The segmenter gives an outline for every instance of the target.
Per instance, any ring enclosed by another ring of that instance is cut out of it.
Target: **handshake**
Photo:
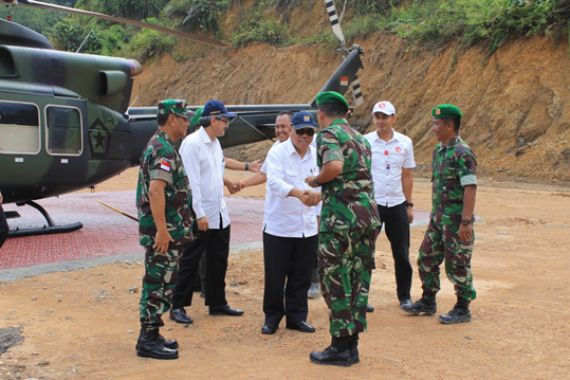
[[[297,195],[297,197],[304,205],[309,207],[314,206],[316,206],[321,200],[321,193],[319,192],[314,191],[310,190],[304,190]]]
[[[230,193],[231,194],[235,194],[242,190],[242,189],[246,187],[245,182],[244,180],[235,181],[224,179],[224,183]]]

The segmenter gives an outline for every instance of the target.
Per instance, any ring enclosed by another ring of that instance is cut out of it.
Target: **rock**
[[[132,287],[128,289],[128,292],[131,294],[138,293],[138,288],[136,287]]]
[[[51,363],[47,360],[43,360],[39,362],[38,362],[37,366],[43,367],[46,366],[47,366]]]

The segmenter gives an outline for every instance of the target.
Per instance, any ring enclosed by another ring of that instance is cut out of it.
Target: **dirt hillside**
[[[365,49],[364,70],[360,75],[366,103],[357,110],[353,123],[366,129],[369,124],[369,112],[374,102],[383,99],[391,100],[398,108],[399,128],[414,139],[420,174],[427,174],[434,140],[430,131],[430,109],[438,103],[452,102],[460,106],[465,114],[461,133],[477,153],[482,174],[492,178],[550,181],[570,181],[570,75],[570,57],[568,44],[541,37],[514,39],[488,58],[486,47],[481,46],[465,49],[453,44],[438,50],[428,50],[383,33],[377,33],[356,42]],[[210,98],[219,98],[230,104],[247,103],[297,103],[310,101],[342,59],[331,44],[305,46],[297,45],[277,48],[269,45],[257,44],[240,49],[212,50],[182,42],[173,55],[161,57],[147,63],[144,72],[135,82],[136,105],[151,105],[161,98],[169,96],[186,98],[192,104],[200,104]],[[294,14],[295,23],[309,25],[299,32],[305,34],[328,28],[325,17],[319,18],[316,13],[323,11],[316,5],[312,10],[303,5],[304,14]],[[268,144],[261,144],[260,148],[246,150],[249,154],[262,156]],[[231,26],[235,21],[235,15],[225,22]]]

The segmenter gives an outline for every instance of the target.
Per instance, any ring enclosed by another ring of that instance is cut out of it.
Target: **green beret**
[[[171,113],[176,115],[187,119],[188,117],[186,109],[186,101],[181,99],[168,99],[161,101],[158,105],[158,115],[167,115]]]
[[[202,115],[203,109],[204,107],[202,106],[197,109],[194,114],[190,121],[190,127],[196,128],[200,123],[200,119]]]
[[[347,112],[349,108],[349,105],[343,95],[337,92],[333,91],[327,91],[325,92],[320,92],[316,97],[316,102],[317,106],[322,106],[320,105],[335,103],[343,107]]]
[[[462,113],[460,109],[456,106],[452,104],[440,104],[432,109],[432,114],[433,118],[438,119],[461,119]]]

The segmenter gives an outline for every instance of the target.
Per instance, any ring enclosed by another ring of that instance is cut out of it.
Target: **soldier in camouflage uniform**
[[[193,240],[192,228],[194,220],[191,205],[191,196],[187,179],[183,164],[175,146],[186,134],[188,125],[186,111],[186,103],[182,100],[170,99],[159,102],[157,119],[160,128],[150,140],[142,156],[137,188],[136,202],[138,211],[140,244],[146,249],[145,260],[145,274],[143,281],[140,303],[140,311],[141,331],[136,348],[138,356],[162,359],[178,359],[178,343],[174,340],[165,340],[159,333],[159,327],[163,326],[161,315],[170,309],[172,295],[175,287],[178,267],[178,259],[182,244]]]
[[[477,165],[475,156],[469,147],[458,135],[462,113],[457,107],[451,104],[442,104],[432,109],[433,123],[432,129],[440,143],[434,148],[432,164],[432,208],[429,225],[420,248],[418,259],[418,266],[423,292],[422,298],[404,310],[415,315],[422,314],[433,315],[436,311],[435,295],[440,290],[439,267],[445,259],[446,275],[454,285],[457,298],[457,303],[451,311],[439,317],[441,323],[450,324],[471,321],[469,303],[476,298],[476,292],[473,287],[471,269],[471,258],[474,241],[473,222],[477,183],[476,170]]]
[[[319,230],[319,241],[318,256],[322,291],[330,313],[330,333],[332,337],[331,345],[321,352],[312,352],[310,358],[313,363],[349,366],[359,361],[357,345],[359,333],[367,329],[366,312],[372,270],[374,263],[374,247],[380,224],[378,209],[374,199],[371,171],[371,149],[367,140],[359,133],[350,127],[345,118],[348,110],[348,103],[341,94],[334,92],[324,92],[317,95],[318,117],[322,129],[317,136],[318,164],[321,170],[318,176],[307,178],[307,182],[313,187],[322,186],[322,198],[323,202]]]

